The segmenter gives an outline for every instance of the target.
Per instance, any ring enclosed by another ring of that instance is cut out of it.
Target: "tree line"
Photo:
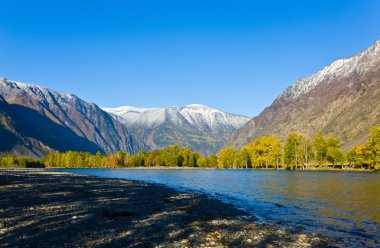
[[[371,169],[380,170],[380,127],[372,127],[370,130],[370,136],[365,145],[356,146],[349,152],[345,154],[342,149],[342,144],[335,136],[325,136],[319,131],[314,137],[310,138],[298,133],[289,133],[283,145],[277,137],[273,136],[265,136],[255,140],[240,150],[230,147],[220,150],[217,158],[219,168],[232,168],[277,169],[319,169],[331,167],[344,169],[348,167],[353,168]]]
[[[131,155],[121,150],[114,154],[91,153],[70,151],[64,153],[57,151],[38,160],[25,157],[4,156],[0,158],[0,167],[70,167],[103,168],[146,167],[189,167],[212,168],[291,169],[320,169],[329,167],[342,168],[348,167],[380,170],[380,127],[371,127],[370,136],[365,145],[355,146],[347,155],[343,152],[341,143],[335,136],[325,136],[320,132],[310,138],[298,133],[290,133],[282,144],[276,136],[265,136],[253,141],[239,150],[230,146],[222,149],[216,154],[212,154],[206,157],[197,152],[193,152],[189,147],[173,146],[148,152],[144,151]]]

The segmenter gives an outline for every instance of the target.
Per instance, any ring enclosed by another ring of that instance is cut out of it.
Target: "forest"
[[[37,160],[27,157],[16,157],[4,155],[0,159],[0,167],[47,167],[84,168],[116,168],[139,167],[189,167],[208,168],[281,169],[297,170],[302,169],[357,169],[380,170],[380,127],[371,127],[370,132],[370,137],[365,144],[356,146],[346,154],[343,151],[341,142],[333,136],[325,136],[320,132],[310,138],[298,133],[290,133],[283,143],[276,136],[265,136],[253,141],[239,150],[229,147],[222,149],[216,154],[212,154],[207,157],[203,156],[198,152],[194,152],[188,147],[173,146],[147,152],[143,150],[136,154],[131,155],[121,150],[114,154],[107,154],[70,151],[62,152],[57,151]]]

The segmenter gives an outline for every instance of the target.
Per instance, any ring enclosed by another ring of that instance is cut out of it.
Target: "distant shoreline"
[[[249,169],[241,168],[222,168],[210,167],[206,168],[202,167],[185,167],[165,166],[157,166],[153,167],[118,167],[114,168],[108,167],[48,167],[44,169],[120,169],[143,170],[197,170],[227,170],[252,171],[329,171],[352,172],[376,172],[379,170],[369,169],[361,169],[347,168],[343,169],[337,168],[315,168],[302,169],[292,170],[284,168],[279,169],[271,168],[265,169],[267,168],[247,168]]]
[[[295,247],[312,246],[327,247],[334,242],[316,234],[309,236],[305,234],[288,230],[274,224],[258,224],[255,218],[229,204],[225,204],[218,200],[202,194],[182,192],[164,186],[125,180],[100,178],[53,171],[49,169],[0,169],[0,197],[1,201],[0,236],[0,243],[6,246],[31,246],[78,245],[82,247],[103,246],[146,246],[173,247],[223,246],[252,247],[272,245],[274,247]]]

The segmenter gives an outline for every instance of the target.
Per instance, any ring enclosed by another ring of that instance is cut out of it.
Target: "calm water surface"
[[[264,221],[275,222],[299,228],[304,227],[303,233],[319,233],[337,238],[339,243],[345,246],[367,246],[380,247],[380,173],[352,172],[312,172],[290,171],[263,171],[241,170],[185,170],[175,169],[171,170],[127,169],[59,169],[65,171],[102,177],[129,179],[162,184],[178,189],[195,191],[209,194],[251,212]]]

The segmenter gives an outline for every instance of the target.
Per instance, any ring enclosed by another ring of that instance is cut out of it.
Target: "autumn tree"
[[[130,156],[129,165],[129,166],[134,167],[140,167],[145,165],[145,158],[146,152],[143,150],[134,155]]]
[[[326,157],[327,161],[333,164],[334,167],[337,164],[343,164],[345,159],[344,154],[341,148],[341,144],[339,140],[338,140],[333,136],[329,136],[326,142]]]
[[[126,161],[129,159],[126,157],[130,156],[126,152],[120,149],[117,153],[116,155],[117,159],[117,165],[118,167],[122,167],[126,166]]]
[[[372,127],[370,130],[371,136],[366,145],[368,151],[369,161],[369,165],[373,167],[375,169],[380,169],[380,127]]]
[[[254,167],[256,166],[268,168],[271,166],[278,168],[281,162],[282,153],[282,149],[281,144],[279,139],[273,136],[265,136],[255,140],[249,145],[245,147],[250,153],[250,159]]]
[[[380,169],[380,127],[372,127],[370,130],[370,137],[366,144],[367,145],[363,145],[355,146],[348,154],[348,161],[356,166],[361,166],[370,167],[374,169]]]
[[[200,156],[198,159],[197,164],[199,167],[204,168],[208,166],[207,161],[207,160],[204,156]]]
[[[322,133],[319,131],[316,135],[313,140],[314,154],[315,152],[315,158],[319,165],[321,165],[326,161],[327,151],[327,144],[325,139]]]
[[[369,166],[371,162],[370,159],[370,154],[366,146],[364,145],[357,145],[359,146],[355,146],[347,155],[347,158],[350,163],[355,167],[358,166],[362,167],[365,166]]]
[[[246,169],[251,166],[251,162],[250,155],[249,151],[247,147],[243,147],[240,152],[240,157],[241,165]]]
[[[292,133],[290,133],[287,137],[284,148],[284,163],[288,166],[292,168],[296,168],[301,165],[302,167],[305,163],[305,155],[306,151],[305,149],[304,140],[305,140],[302,134]]]
[[[218,159],[216,155],[214,154],[210,154],[208,158],[207,159],[207,163],[209,167],[214,167],[214,168],[218,166]]]
[[[178,158],[178,166],[182,166],[186,167],[190,166],[190,161],[191,151],[189,147],[187,145],[180,150]]]
[[[238,152],[235,148],[229,147],[224,148],[226,149],[222,149],[219,151],[218,158],[218,167],[221,168],[231,168],[233,165],[234,161],[236,158],[238,154]]]

